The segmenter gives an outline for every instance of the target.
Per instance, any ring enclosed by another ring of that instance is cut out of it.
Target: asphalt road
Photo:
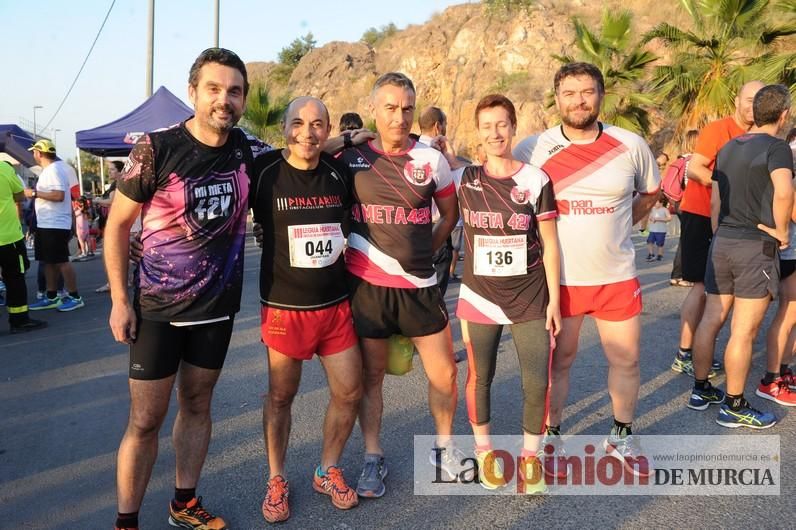
[[[4,309],[0,321],[0,528],[73,529],[111,528],[115,517],[115,454],[128,416],[127,348],[114,342],[107,326],[109,295],[93,293],[105,280],[100,259],[75,264],[86,308],[70,313],[45,312],[48,329],[25,335],[9,336]],[[763,410],[773,410],[784,420],[765,434],[781,435],[782,483],[780,496],[739,497],[637,496],[540,497],[502,496],[413,496],[412,435],[433,433],[433,423],[427,411],[426,380],[421,367],[404,377],[388,376],[385,386],[384,446],[390,465],[386,496],[378,500],[364,500],[352,511],[340,512],[311,488],[311,474],[320,457],[320,427],[327,397],[322,369],[316,359],[305,366],[300,393],[293,407],[294,418],[287,464],[292,516],[283,528],[526,528],[532,526],[606,528],[668,527],[731,528],[785,528],[793,525],[795,423],[781,406],[752,397]],[[261,426],[261,399],[267,388],[265,352],[258,336],[259,308],[257,289],[258,251],[249,244],[242,307],[213,403],[213,438],[199,489],[206,506],[224,517],[233,529],[267,528],[260,511],[266,473]],[[730,434],[714,422],[715,411],[700,413],[684,408],[692,380],[668,370],[678,342],[679,305],[687,290],[669,286],[668,277],[676,238],[670,238],[664,263],[646,264],[642,249],[637,258],[644,299],[641,370],[642,389],[634,431],[646,434]],[[593,323],[586,321],[581,338],[581,351],[574,367],[564,429],[571,434],[605,434],[611,427],[611,411],[605,385],[606,368]],[[167,528],[167,504],[173,492],[174,456],[169,437],[175,403],[160,435],[160,453],[141,511],[141,528]],[[504,336],[493,393],[493,433],[508,434],[519,431],[518,368],[512,341]],[[360,470],[362,439],[356,427],[341,463],[351,484]],[[760,336],[756,342],[752,373],[746,395],[751,395],[764,366],[764,346]],[[455,426],[458,433],[470,433],[461,396]],[[453,283],[447,297],[450,310],[454,307],[459,284]],[[462,349],[457,321],[453,322],[455,348]],[[467,365],[460,363],[459,388],[463,390]],[[726,341],[726,329],[717,343],[721,352]],[[634,238],[640,250],[643,240]]]

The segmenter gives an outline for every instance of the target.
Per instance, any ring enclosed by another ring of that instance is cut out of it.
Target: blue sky
[[[0,62],[3,79],[3,96],[0,100],[0,123],[33,122],[33,106],[43,106],[35,112],[39,131],[49,122],[77,72],[111,4],[111,0],[37,0],[0,0],[0,20],[4,21],[5,52]],[[220,45],[238,53],[245,62],[275,60],[280,49],[297,37],[311,31],[320,45],[336,40],[355,41],[369,28],[394,23],[399,27],[421,23],[446,7],[467,1],[421,0],[384,1],[380,0],[308,0],[301,2],[254,0],[221,0]],[[90,58],[69,98],[46,132],[58,129],[56,140],[59,155],[65,158],[75,158],[74,131],[94,127],[118,118],[145,100],[147,0],[117,0]],[[212,45],[213,0],[155,0],[154,88],[163,85],[187,102],[187,75],[189,67],[200,51]]]

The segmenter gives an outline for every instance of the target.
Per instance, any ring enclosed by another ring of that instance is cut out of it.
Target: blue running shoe
[[[84,307],[85,305],[81,297],[74,298],[74,297],[68,295],[62,299],[61,304],[56,307],[59,312],[67,312],[75,310]]]
[[[719,361],[714,358],[712,362],[711,369],[713,372],[717,372],[723,370],[723,364]]]
[[[376,454],[365,454],[363,469],[358,481],[356,492],[358,496],[363,497],[377,498],[383,496],[386,490],[384,480],[388,473],[387,465],[383,456]]]
[[[724,402],[725,397],[725,393],[721,390],[712,386],[709,382],[704,390],[693,389],[687,407],[696,410],[706,410],[710,404],[720,404]]]
[[[28,309],[31,311],[43,310],[52,309],[58,308],[62,300],[58,297],[51,299],[44,296],[43,298],[39,299],[35,302],[33,304],[29,304]]]
[[[776,417],[771,413],[759,411],[750,406],[748,402],[745,402],[743,407],[738,411],[732,411],[726,403],[721,405],[716,421],[719,425],[730,428],[746,427],[754,429],[766,429],[774,426],[777,422]]]

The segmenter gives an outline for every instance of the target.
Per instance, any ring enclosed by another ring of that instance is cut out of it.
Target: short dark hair
[[[484,96],[478,103],[475,110],[475,121],[477,127],[480,112],[483,110],[496,107],[502,107],[507,111],[511,124],[516,127],[517,123],[516,112],[514,105],[508,98],[500,94],[489,94],[491,95]]]
[[[422,111],[418,119],[418,124],[421,132],[425,132],[431,130],[436,123],[442,124],[446,122],[446,117],[443,111],[439,107],[431,106]]]
[[[386,85],[390,85],[408,89],[412,91],[416,95],[416,91],[414,85],[410,78],[404,74],[399,72],[388,72],[379,77],[374,84],[371,94],[372,95],[380,88]]]
[[[339,131],[346,131],[355,130],[363,128],[363,121],[359,114],[355,112],[349,112],[343,114],[340,118],[339,127]]]
[[[786,136],[786,142],[790,144],[792,141],[796,139],[796,127],[795,127],[790,130]]]
[[[204,65],[210,63],[215,63],[237,69],[241,74],[244,81],[244,98],[248,93],[249,85],[246,67],[244,63],[237,54],[227,49],[214,47],[204,50],[196,59],[191,67],[189,74],[189,85],[196,88],[198,84],[199,72]]]
[[[756,127],[777,123],[782,113],[791,107],[791,99],[788,90],[784,85],[778,84],[764,86],[758,91],[754,98],[753,105],[753,114]]]
[[[124,162],[116,160],[115,161],[111,161],[111,164],[115,167],[117,171],[122,172],[124,167]]]
[[[565,64],[559,68],[554,77],[554,90],[557,93],[562,80],[569,77],[588,76],[597,82],[599,91],[605,93],[605,85],[603,76],[600,70],[594,64],[583,62],[573,62]]]

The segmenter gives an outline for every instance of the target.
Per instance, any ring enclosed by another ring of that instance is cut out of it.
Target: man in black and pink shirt
[[[341,157],[354,174],[354,199],[351,228],[345,257],[349,273],[352,313],[363,351],[364,392],[360,418],[366,449],[364,467],[356,491],[361,496],[378,497],[384,494],[383,478],[388,473],[379,441],[383,406],[382,388],[390,336],[398,334],[411,338],[419,353],[429,380],[429,405],[437,427],[437,447],[431,454],[432,462],[453,477],[457,476],[463,455],[452,443],[451,436],[457,397],[456,370],[446,307],[439,291],[432,258],[433,252],[446,241],[458,218],[455,188],[448,163],[440,152],[410,139],[416,97],[413,82],[401,73],[386,73],[375,82],[370,101],[379,137],[367,144],[346,149]],[[441,219],[432,229],[431,214],[432,197],[438,207]]]
[[[176,461],[176,492],[169,506],[170,524],[189,528],[224,529],[226,523],[203,508],[195,492],[211,436],[210,406],[213,390],[225,359],[242,291],[244,246],[249,187],[255,151],[243,131],[233,128],[243,113],[248,85],[245,66],[238,56],[226,49],[212,48],[201,53],[190,70],[188,91],[196,115],[170,129],[145,135],[134,147],[117,186],[117,192],[105,231],[105,257],[113,304],[109,322],[116,341],[130,344],[129,384],[131,400],[130,419],[117,456],[118,528],[138,528],[138,513],[157,454],[159,430],[167,413],[172,389],[179,372],[180,383],[177,387],[179,408],[173,432]],[[127,294],[129,230],[141,215],[143,252],[132,301]]]

